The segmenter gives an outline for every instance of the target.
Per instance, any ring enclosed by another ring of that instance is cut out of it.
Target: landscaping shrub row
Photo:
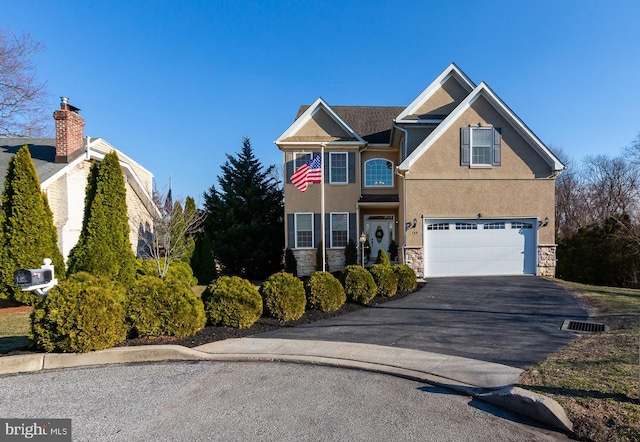
[[[186,337],[194,334],[206,325],[206,317],[202,301],[195,296],[190,287],[193,277],[189,267],[176,262],[177,267],[169,272],[164,280],[140,270],[135,282],[128,288],[118,282],[84,272],[74,274],[50,291],[46,298],[35,307],[31,319],[32,344],[36,347],[48,351],[73,352],[86,352],[109,348],[131,337],[173,336]]]
[[[299,319],[307,308],[327,312],[337,311],[347,300],[364,305],[368,304],[376,295],[390,297],[399,292],[413,291],[417,286],[416,275],[408,265],[375,264],[370,271],[356,265],[347,266],[337,278],[328,272],[317,271],[310,276],[304,285],[298,278],[289,273],[275,273],[258,289],[247,280],[234,276],[223,276],[213,281],[207,288],[202,296],[209,325],[219,325],[238,328],[248,328],[264,314],[282,321],[291,321]]]
[[[140,263],[136,281],[128,288],[117,282],[83,272],[76,273],[50,291],[46,298],[36,306],[32,314],[32,344],[47,351],[86,352],[108,348],[134,337],[174,336],[179,338],[192,336],[207,324],[239,328],[249,328],[264,314],[282,321],[298,320],[308,308],[328,312],[337,311],[347,300],[366,305],[377,295],[390,297],[399,292],[413,291],[417,286],[416,275],[410,267],[403,265],[376,264],[368,271],[357,265],[347,266],[337,278],[328,272],[317,271],[304,283],[290,273],[276,273],[266,280],[259,289],[247,280],[236,276],[224,276],[213,280],[199,300],[192,292],[193,275],[189,267],[178,263],[176,268],[169,271],[163,280],[153,275],[153,268],[147,263]]]

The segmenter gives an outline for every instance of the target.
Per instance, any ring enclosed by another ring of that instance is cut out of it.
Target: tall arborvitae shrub
[[[290,273],[294,276],[298,277],[297,272],[297,260],[293,251],[289,248],[288,247],[285,251],[285,272]]]
[[[323,248],[324,246],[322,241],[320,241],[317,246],[316,251],[316,265],[315,267],[316,271],[323,271],[330,272],[329,267],[328,260],[328,256],[325,248],[325,266],[323,270]]]
[[[350,239],[344,251],[345,257],[345,263],[348,267],[348,265],[356,265],[358,260],[358,250],[356,245],[354,241]]]
[[[205,232],[200,232],[195,237],[194,251],[190,262],[194,275],[197,279],[199,284],[204,285],[208,285],[217,277],[217,273],[210,240],[209,235]]]
[[[64,261],[57,244],[57,232],[53,223],[53,216],[46,197],[41,191],[38,177],[27,146],[24,146],[11,158],[5,179],[4,190],[1,197],[2,211],[0,230],[0,254],[1,292],[21,302],[33,304],[40,298],[31,292],[23,292],[13,286],[13,272],[20,268],[40,268],[44,258],[51,258],[56,271],[57,279],[64,279],[65,272]]]
[[[95,275],[114,279],[126,285],[130,285],[135,280],[135,258],[129,238],[130,230],[128,220],[124,179],[116,152],[108,153],[99,165],[94,164],[90,173],[85,200],[85,212],[83,224],[79,240],[69,255],[69,273],[85,271]]]
[[[191,265],[192,260],[195,252],[195,241],[194,234],[189,233],[185,233],[186,250],[185,254],[181,259]],[[197,210],[194,198],[189,196],[185,200],[184,216],[184,220],[194,220],[197,215]]]

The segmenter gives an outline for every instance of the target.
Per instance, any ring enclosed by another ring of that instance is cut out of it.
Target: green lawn
[[[543,362],[527,370],[520,379],[520,386],[551,396],[564,406],[575,427],[575,432],[581,440],[606,441],[640,441],[640,364],[639,357],[640,335],[640,290],[593,286],[556,280],[561,285],[573,292],[593,316],[591,320],[604,323],[612,328],[610,332],[586,335],[562,350],[550,356]]]
[[[4,300],[0,300],[0,355],[18,349],[22,348],[27,345],[30,323],[30,314],[33,308]]]

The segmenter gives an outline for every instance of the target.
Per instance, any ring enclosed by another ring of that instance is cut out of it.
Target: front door
[[[367,237],[370,247],[370,256],[369,261],[372,265],[377,258],[379,250],[384,250],[388,257],[389,253],[388,252],[390,241],[394,239],[394,225],[393,216],[369,216],[365,221],[365,225],[368,226]]]

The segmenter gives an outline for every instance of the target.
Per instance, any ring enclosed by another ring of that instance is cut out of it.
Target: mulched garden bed
[[[216,341],[234,338],[240,338],[284,328],[295,327],[338,316],[366,308],[370,308],[391,301],[400,299],[416,292],[398,293],[392,297],[376,297],[367,305],[362,305],[350,302],[346,302],[339,310],[332,312],[324,312],[313,310],[306,311],[302,317],[295,321],[283,322],[273,318],[262,317],[250,327],[245,329],[217,326],[207,326],[193,336],[185,338],[162,337],[129,339],[118,346],[134,346],[160,344],[173,344],[185,346],[190,348]],[[426,283],[419,283],[416,291],[421,289]]]

